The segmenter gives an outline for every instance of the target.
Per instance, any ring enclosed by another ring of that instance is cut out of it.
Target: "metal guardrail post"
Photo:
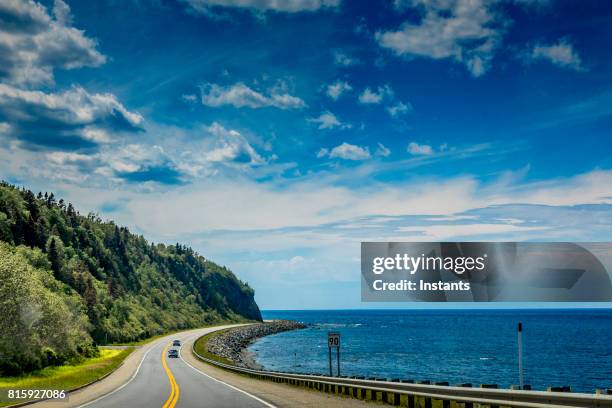
[[[424,407],[427,408],[432,408],[432,398],[425,396],[423,397],[424,401]],[[418,381],[417,384],[431,385],[431,381],[428,380],[424,380],[422,381]]]
[[[462,383],[457,385],[460,387],[472,388],[472,384],[470,383]],[[471,402],[465,402],[464,404],[464,408],[473,408],[473,403]]]
[[[569,386],[562,386],[560,387],[547,387],[547,391],[550,392],[571,392],[571,387]]]
[[[407,407],[410,408],[415,408],[415,399],[414,395],[408,395],[407,400]],[[402,380],[400,381],[401,383],[412,384],[414,383],[414,380],[413,380],[407,379],[409,380]]]
[[[442,408],[450,408],[450,405],[451,401],[449,400],[443,399],[442,402]],[[435,385],[440,386],[449,386],[449,382],[436,382]]]
[[[498,388],[498,385],[496,384],[481,384],[481,388],[496,389]],[[491,404],[489,407],[490,408],[500,408],[498,407],[500,406]]]

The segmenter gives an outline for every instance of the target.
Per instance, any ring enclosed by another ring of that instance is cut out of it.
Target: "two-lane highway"
[[[90,402],[80,405],[80,407],[97,408],[114,408],[125,407],[148,408],[158,406],[164,408],[184,408],[207,407],[222,408],[244,407],[251,408],[272,407],[274,406],[254,396],[223,382],[219,381],[200,371],[185,361],[179,352],[179,358],[169,358],[167,350],[171,348],[179,349],[179,347],[172,347],[171,340],[164,339],[151,346],[144,356],[135,374],[128,382],[111,392]],[[195,334],[178,334],[173,339],[181,340],[183,345],[189,340],[193,339],[202,333]]]

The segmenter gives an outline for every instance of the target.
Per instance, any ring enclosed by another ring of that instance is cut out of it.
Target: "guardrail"
[[[434,403],[443,408],[460,407],[471,408],[475,406],[487,406],[491,408],[511,407],[532,408],[557,407],[594,408],[599,407],[612,408],[612,396],[604,393],[594,394],[546,391],[511,390],[491,388],[473,388],[469,385],[457,386],[422,384],[394,381],[339,377],[330,377],[321,375],[299,374],[249,369],[219,362],[202,356],[196,351],[194,342],[191,349],[198,359],[218,367],[259,379],[288,384],[365,400],[378,401],[397,406],[432,408]]]

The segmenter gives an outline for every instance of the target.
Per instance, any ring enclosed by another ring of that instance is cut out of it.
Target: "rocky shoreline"
[[[263,368],[257,364],[254,359],[252,353],[249,353],[246,349],[252,342],[259,338],[269,335],[287,331],[305,328],[304,324],[298,322],[286,320],[276,320],[274,321],[254,324],[230,329],[209,339],[206,346],[208,352],[222,358],[226,359],[239,366],[257,369]]]

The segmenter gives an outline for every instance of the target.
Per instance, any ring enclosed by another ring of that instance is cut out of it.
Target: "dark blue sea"
[[[523,339],[525,384],[530,384],[536,389],[544,389],[548,386],[570,385],[576,392],[593,392],[597,388],[612,388],[612,309],[558,310],[343,310],[325,311],[263,311],[263,319],[290,319],[309,324],[308,328],[265,337],[255,342],[250,348],[258,363],[271,370],[308,373],[329,374],[327,331],[341,332],[341,375],[438,381],[447,381],[451,384],[469,382],[477,386],[483,383],[494,383],[505,388],[519,383],[517,352],[517,322],[523,322]],[[336,356],[334,352],[334,376],[336,373]]]

